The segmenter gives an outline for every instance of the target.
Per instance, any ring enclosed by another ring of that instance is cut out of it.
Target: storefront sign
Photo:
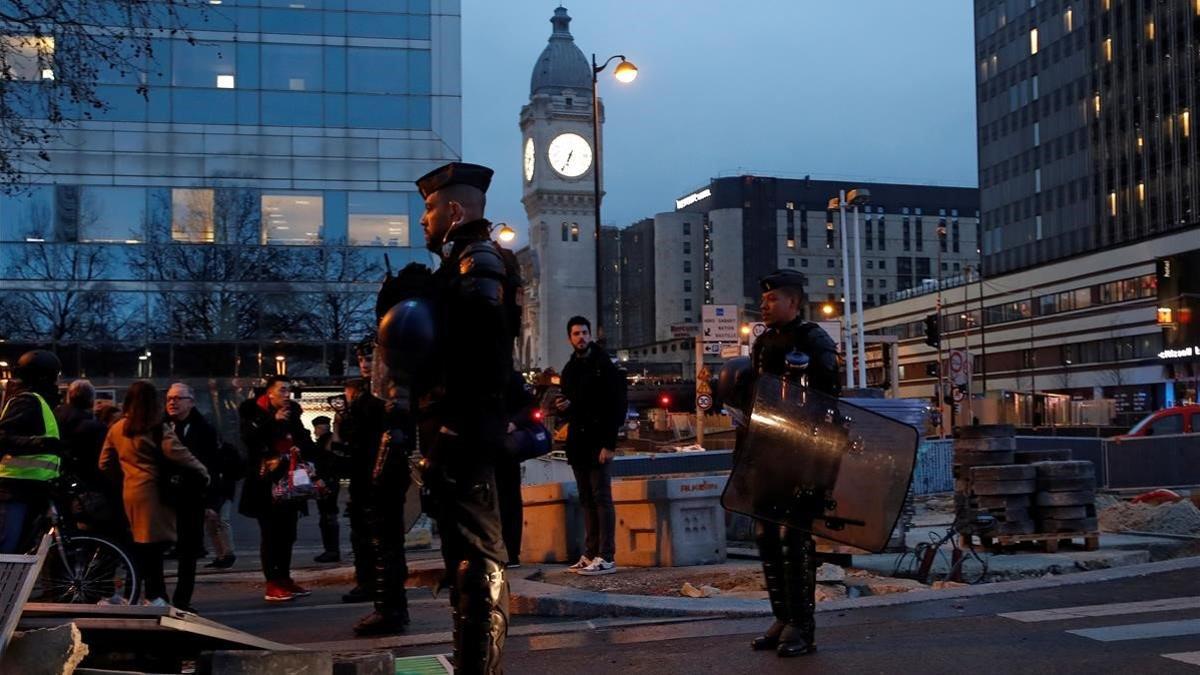
[[[1181,349],[1168,349],[1158,353],[1158,357],[1163,360],[1170,360],[1200,357],[1200,346],[1194,346]]]

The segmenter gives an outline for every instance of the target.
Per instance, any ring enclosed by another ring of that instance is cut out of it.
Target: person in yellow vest
[[[58,428],[51,405],[57,398],[57,379],[62,366],[58,357],[50,351],[34,350],[21,355],[13,371],[13,379],[8,382],[4,404],[0,412],[0,553],[15,553],[31,547],[30,525],[48,506],[50,482],[59,476],[61,448]]]

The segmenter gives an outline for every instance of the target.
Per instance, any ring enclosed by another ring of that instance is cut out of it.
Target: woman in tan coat
[[[99,461],[100,470],[115,480],[121,481],[125,512],[131,528],[135,564],[144,583],[143,599],[152,604],[167,605],[167,597],[163,569],[163,554],[167,545],[176,539],[175,509],[162,503],[159,488],[160,466],[164,459],[196,472],[208,480],[207,469],[188,450],[169,427],[164,427],[156,389],[150,382],[137,381],[130,386],[123,404],[123,417],[108,430]]]

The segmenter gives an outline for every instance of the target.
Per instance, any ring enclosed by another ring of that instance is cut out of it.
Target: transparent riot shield
[[[766,373],[757,379],[749,426],[736,451],[733,470],[721,500],[726,509],[802,530],[848,545],[876,552],[884,549],[900,513],[913,472],[919,438],[916,428]]]

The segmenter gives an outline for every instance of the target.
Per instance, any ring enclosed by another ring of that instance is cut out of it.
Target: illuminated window
[[[275,244],[315,244],[321,241],[323,226],[323,197],[318,194],[263,194],[261,198],[262,210],[262,243]]]
[[[171,237],[173,241],[193,243],[212,243],[214,239],[214,193],[212,189],[178,189],[172,189],[172,203],[171,210],[172,216]]]
[[[2,65],[6,79],[30,81],[45,79],[54,79],[53,65],[55,50],[54,37],[12,36],[14,35],[0,37],[4,41],[3,52],[8,62]]]
[[[1110,37],[1104,39],[1103,46],[1104,56],[1106,62],[1112,62],[1113,56],[1113,47],[1112,38]]]
[[[1037,55],[1039,48],[1038,29],[1033,27],[1030,32],[1030,51],[1031,55]]]
[[[1190,111],[1184,110],[1180,115],[1180,126],[1184,137],[1186,138],[1190,137]]]
[[[1155,38],[1155,24],[1153,20],[1147,21],[1145,32],[1147,41],[1153,41]]]
[[[1116,192],[1110,192],[1108,199],[1109,201],[1109,207],[1110,215],[1115,217],[1117,214],[1117,196]]]
[[[228,74],[222,74],[216,76],[216,84],[217,88],[227,89],[231,89],[235,88],[235,76]]]
[[[1137,185],[1137,189],[1138,199],[1139,203],[1144,203],[1145,199],[1145,186],[1144,182],[1139,182]]]
[[[826,279],[826,286],[831,288],[836,286],[836,281],[834,278],[830,277]]]
[[[1096,116],[1099,116],[1101,112],[1101,97],[1099,93],[1095,93],[1093,101],[1094,109]]]
[[[1068,7],[1065,11],[1063,16],[1064,22],[1064,27],[1066,32],[1071,32],[1073,29],[1073,12],[1072,8]]]
[[[407,210],[408,193],[395,192],[389,193],[351,192],[348,199],[348,242],[353,245],[390,246],[409,246],[410,219]]]

